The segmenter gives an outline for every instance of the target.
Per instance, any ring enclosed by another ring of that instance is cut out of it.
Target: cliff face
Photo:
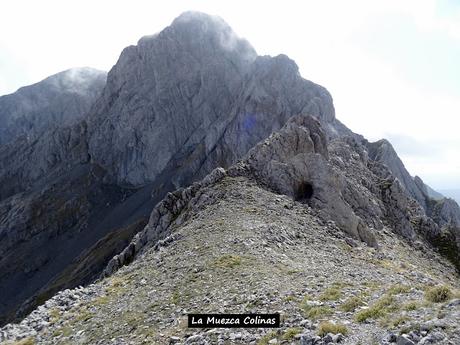
[[[59,290],[91,281],[102,272],[108,261],[107,274],[132,261],[143,247],[169,235],[169,227],[199,190],[216,181],[214,174],[202,184],[192,184],[218,167],[223,167],[316,209],[322,221],[331,221],[354,241],[362,241],[375,248],[379,248],[378,233],[385,227],[412,244],[441,238],[446,217],[456,218],[453,212],[438,211],[439,217],[431,219],[430,202],[422,188],[411,177],[388,142],[369,143],[336,120],[332,99],[326,89],[302,78],[295,63],[283,54],[276,57],[258,56],[248,42],[237,37],[221,19],[199,13],[185,13],[160,33],[141,39],[136,46],[127,47],[107,77],[107,82],[99,97],[76,123],[68,123],[56,107],[62,122],[29,139],[23,136],[0,147],[0,252],[1,290],[7,292],[0,305],[3,321],[22,316]],[[191,184],[189,188],[170,194],[166,193]],[[14,253],[21,253],[22,261],[18,261]],[[85,102],[75,109],[87,109]],[[38,260],[27,253],[39,253]]]
[[[140,185],[153,181],[163,174],[168,176],[176,187],[189,183],[197,176],[203,176],[217,165],[229,166],[249,150],[255,143],[265,138],[274,130],[278,130],[291,115],[307,112],[319,117],[326,123],[334,122],[334,111],[329,93],[323,88],[301,78],[295,63],[285,56],[272,57],[257,57],[255,50],[245,41],[237,37],[225,23],[217,18],[195,13],[186,13],[174,21],[171,26],[154,36],[141,38],[137,46],[126,47],[115,66],[110,72],[103,96],[91,110],[89,148],[92,160],[103,166],[114,181],[121,184]]]

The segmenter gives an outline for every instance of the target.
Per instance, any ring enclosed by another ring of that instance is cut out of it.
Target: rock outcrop
[[[380,162],[386,165],[394,177],[396,177],[411,196],[426,210],[427,208],[427,197],[428,195],[424,185],[419,183],[409,174],[400,158],[398,156],[391,143],[384,139],[383,139],[374,143],[368,143],[369,152],[369,156],[372,160]]]

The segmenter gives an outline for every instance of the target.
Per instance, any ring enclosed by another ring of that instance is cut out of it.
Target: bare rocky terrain
[[[0,333],[4,340],[18,340],[48,344],[325,344],[333,343],[354,344],[457,344],[460,340],[460,288],[457,270],[430,245],[422,228],[414,228],[414,233],[406,234],[391,226],[392,203],[416,202],[403,194],[394,194],[399,200],[386,199],[368,183],[381,178],[369,169],[369,165],[380,165],[379,169],[387,169],[383,164],[368,161],[344,141],[328,143],[316,119],[301,116],[293,118],[277,133],[253,148],[244,159],[226,171],[219,167],[200,182],[170,194],[156,206],[146,227],[121,254],[112,260],[100,281],[87,287],[64,291],[45,303],[19,324],[5,326]],[[362,182],[347,187],[362,191],[352,199],[340,192],[336,194],[351,209],[335,207],[336,213],[328,211],[334,202],[329,201],[327,206],[315,202],[314,198],[321,198],[321,183],[312,178],[313,192],[293,195],[275,193],[283,188],[283,177],[288,173],[294,186],[311,172],[319,171],[313,164],[301,164],[309,157],[330,165],[332,178],[341,176],[332,170],[339,166]],[[203,329],[197,331],[187,328],[186,315],[195,312],[241,313],[246,312],[281,312],[282,328],[273,330]],[[376,204],[376,217],[372,221],[381,222],[381,226],[369,227],[365,236],[343,223],[342,212],[353,219],[353,206],[346,201],[357,199]],[[400,209],[415,224],[408,209]],[[346,162],[340,160],[344,153],[351,155]],[[286,163],[275,168],[281,159]]]
[[[101,95],[78,122],[51,127],[31,140],[20,139],[0,147],[0,323],[0,341],[6,344],[333,344],[460,344],[460,208],[455,201],[438,196],[419,178],[410,176],[389,141],[371,143],[336,120],[332,99],[326,89],[302,78],[295,63],[286,56],[258,56],[248,42],[237,37],[222,19],[188,11],[159,34],[142,38],[137,45],[126,48],[110,73]],[[283,321],[280,329],[187,329],[187,313],[280,313]]]

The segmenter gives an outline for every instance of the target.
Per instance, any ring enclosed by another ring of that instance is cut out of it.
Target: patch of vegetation
[[[173,293],[171,297],[171,303],[175,304],[175,305],[179,304],[180,298],[180,294],[176,288]]]
[[[115,276],[110,278],[109,283],[109,287],[108,285],[105,289],[108,294],[113,294],[118,293],[123,291],[127,288],[125,287],[129,281],[127,277],[123,276]]]
[[[221,256],[214,263],[215,266],[223,268],[233,268],[241,265],[242,261],[242,260],[241,256],[229,254]]]
[[[22,339],[13,343],[10,344],[12,345],[35,345],[35,339],[31,337],[27,337],[27,338]]]
[[[415,301],[410,301],[403,305],[402,309],[406,311],[412,311],[417,309],[421,306],[419,302]]]
[[[292,275],[300,273],[301,271],[297,269],[289,269],[287,272],[288,275]]]
[[[92,304],[95,306],[101,306],[109,303],[109,297],[106,295],[102,295],[104,296],[100,296],[93,300]]]
[[[416,323],[412,324],[405,326],[400,329],[400,334],[408,334],[412,332],[420,332],[420,328],[421,328],[420,324]],[[426,325],[425,326],[426,328]]]
[[[145,316],[143,313],[139,312],[131,311],[126,311],[128,312],[122,314],[122,318],[128,325],[131,329],[132,330],[136,329],[142,325],[144,321]]]
[[[329,321],[324,321],[326,322],[321,322],[318,327],[318,332],[317,332],[319,336],[324,336],[328,334],[329,333],[334,334],[338,334],[340,333],[344,335],[348,334],[348,330],[346,326],[338,323],[336,324]]]
[[[338,300],[341,296],[341,291],[339,288],[335,287],[332,287],[327,289],[320,295],[319,300],[324,301],[333,301]]]
[[[292,328],[290,328],[286,330],[286,331],[283,335],[282,339],[285,340],[292,340],[296,335],[301,333],[302,332],[302,328],[296,327]]]
[[[68,326],[65,326],[57,329],[53,332],[53,336],[58,337],[58,336],[62,336],[67,337],[71,335],[73,331],[72,332],[72,328]]]
[[[364,305],[364,301],[359,297],[355,296],[347,299],[340,307],[341,310],[347,312],[352,312],[356,310],[359,307],[363,305]]]
[[[387,315],[385,318],[384,317],[380,323],[381,325],[382,326],[386,328],[395,328],[402,324],[403,324],[409,321],[410,320],[409,317],[405,316],[406,315],[401,315],[397,317],[391,317]]]
[[[411,289],[409,286],[401,284],[396,284],[392,286],[391,286],[388,291],[387,293],[393,295],[409,293]]]
[[[442,319],[446,317],[447,315],[447,313],[445,311],[441,310],[439,310],[437,314],[437,318],[440,319]]]
[[[375,290],[380,287],[380,284],[374,281],[367,281],[362,284],[362,285],[372,290]]]
[[[305,317],[306,317],[312,320],[317,320],[327,316],[330,316],[332,313],[332,309],[328,306],[319,306],[305,305],[302,309],[304,313]]]
[[[261,306],[264,304],[264,300],[260,298],[256,298],[248,302],[247,307],[251,309]]]
[[[270,340],[276,338],[277,338],[277,333],[275,331],[271,331],[260,338],[257,344],[260,345],[268,345]]]
[[[339,288],[339,289],[351,286],[352,286],[354,285],[348,282],[342,281],[337,281],[332,284],[332,287]]]
[[[427,289],[425,292],[425,299],[430,302],[436,303],[440,303],[445,302],[451,299],[453,296],[452,290],[448,286],[444,285],[439,285],[441,286],[437,286]]]
[[[78,314],[77,313],[76,320],[78,321],[82,321],[84,322],[89,320],[93,318],[94,316],[94,314],[85,308]]]
[[[366,309],[359,311],[355,316],[355,321],[360,322],[364,322],[370,319],[377,319],[386,316],[390,312],[397,310],[397,307],[394,305],[395,301],[394,297],[391,295],[385,295],[382,297],[370,307]]]
[[[298,300],[298,298],[296,296],[290,295],[288,296],[287,296],[284,298],[285,302],[297,302]]]
[[[60,316],[60,312],[59,309],[55,308],[54,308],[50,310],[48,314],[49,314],[49,321],[50,323],[54,323],[59,320]]]

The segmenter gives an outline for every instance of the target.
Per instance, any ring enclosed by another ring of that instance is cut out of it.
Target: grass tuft
[[[302,332],[302,328],[294,327],[296,328],[291,328],[287,329],[285,333],[283,335],[282,339],[285,340],[292,340],[296,335],[301,333]]]
[[[453,294],[451,290],[448,286],[444,285],[434,287],[430,288],[425,291],[425,299],[429,301],[430,302],[436,303],[440,303],[445,302],[449,300],[453,297]]]
[[[240,266],[242,262],[242,258],[241,257],[237,255],[228,254],[220,257],[214,262],[215,266],[223,268],[233,268],[237,266]]]
[[[388,294],[393,295],[409,293],[411,289],[411,287],[406,285],[401,284],[397,284],[392,286],[391,286],[389,290],[388,289]]]
[[[319,300],[324,301],[333,301],[338,300],[341,296],[341,290],[337,287],[332,287],[327,289],[320,295]]]
[[[22,339],[11,344],[12,345],[35,345],[35,339],[31,337],[27,337],[27,338]]]
[[[318,329],[318,335],[320,336],[324,336],[328,334],[329,333],[333,334],[337,334],[342,333],[340,334],[344,335],[348,334],[348,330],[346,326],[342,324],[336,324],[329,321],[325,321],[320,323]]]
[[[355,321],[360,322],[364,322],[370,319],[377,319],[386,316],[388,313],[397,309],[398,308],[394,305],[395,301],[394,297],[391,295],[385,295],[370,307],[366,309],[359,311],[355,316]]]
[[[364,305],[364,301],[359,297],[358,297],[354,296],[356,297],[351,297],[344,302],[340,307],[341,310],[347,312],[352,312],[356,310],[359,307],[363,305]]]
[[[268,345],[270,340],[273,339],[277,338],[277,333],[275,331],[271,331],[260,338],[257,344],[260,345]]]

